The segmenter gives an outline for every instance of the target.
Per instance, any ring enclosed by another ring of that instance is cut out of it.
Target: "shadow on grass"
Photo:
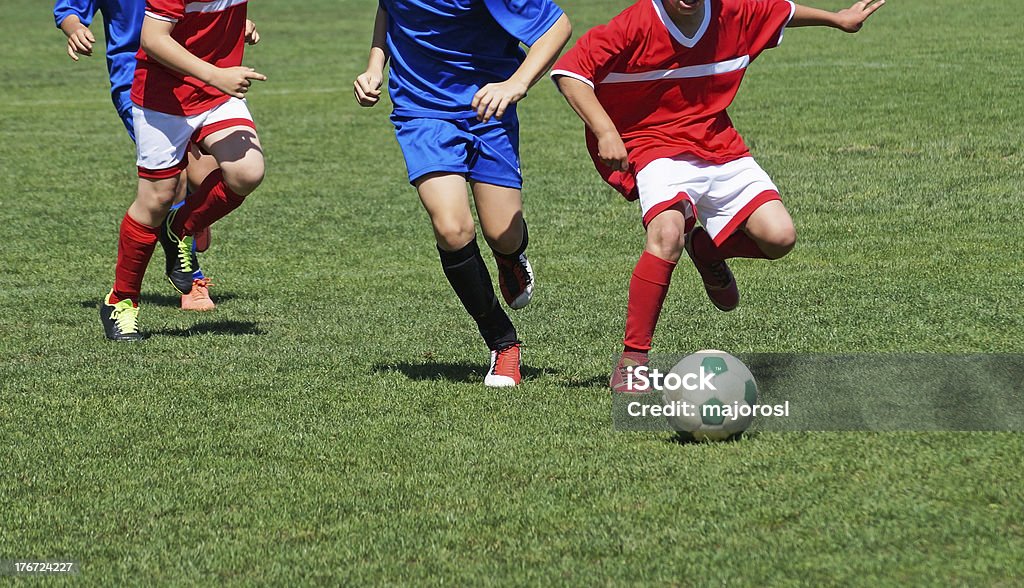
[[[180,295],[158,294],[145,294],[142,299],[142,305],[147,305],[176,308],[180,307],[181,299]],[[238,298],[238,295],[228,292],[211,292],[211,297],[215,303],[220,303],[229,301]],[[97,309],[102,299],[98,299],[84,300],[79,301],[79,305],[83,308],[92,309]]]
[[[245,335],[261,335],[266,333],[256,323],[247,321],[222,320],[200,323],[186,329],[169,329],[155,330],[148,333],[152,336],[188,337],[205,334],[234,336]]]
[[[677,432],[669,437],[664,439],[665,443],[685,446],[696,445],[710,445],[714,443],[738,443],[745,440],[750,441],[754,440],[758,436],[758,432],[745,431],[747,432],[740,433],[722,441],[707,441],[697,440],[687,433]]]
[[[571,388],[598,388],[609,389],[609,375],[605,374],[581,378],[571,378],[562,384],[564,387]]]
[[[397,363],[375,364],[372,373],[385,373],[397,371],[403,374],[411,380],[422,381],[479,382],[483,380],[487,370],[487,366],[482,364],[429,362],[425,363],[416,363],[401,362]],[[549,368],[536,368],[528,366],[523,366],[521,372],[524,379],[536,379],[542,376],[551,376],[557,373]]]

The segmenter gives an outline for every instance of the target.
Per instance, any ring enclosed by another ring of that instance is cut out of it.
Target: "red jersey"
[[[777,46],[796,6],[788,0],[705,0],[705,17],[691,39],[685,36],[671,20],[660,0],[639,0],[605,25],[590,29],[553,67],[552,76],[562,75],[578,79],[594,87],[596,95],[619,131],[629,155],[630,172],[614,172],[597,158],[597,138],[587,129],[587,146],[601,176],[629,199],[637,198],[635,174],[655,159],[691,155],[714,164],[724,164],[750,154],[726,112],[737,92],[747,65],[765,49]]]
[[[171,36],[188,51],[202,60],[219,67],[241,66],[244,44],[247,0],[146,0],[146,17],[175,23]],[[132,102],[145,108],[174,115],[193,115],[207,111],[227,101],[231,97],[198,79],[168,68],[149,56],[141,47],[137,53],[137,63],[131,93]]]

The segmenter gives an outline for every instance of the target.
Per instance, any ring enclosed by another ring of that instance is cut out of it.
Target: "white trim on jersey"
[[[246,3],[248,0],[215,0],[211,1],[193,1],[185,4],[185,13],[205,13],[222,12],[237,5]]]
[[[178,20],[170,17],[159,15],[145,10],[145,16],[153,19],[162,21],[167,22],[177,23]]]
[[[751,60],[748,54],[733,59],[719,62],[682,67],[673,69],[634,73],[610,73],[600,83],[623,83],[656,81],[668,79],[676,79],[705,77],[738,71],[746,68]]]
[[[661,0],[651,0],[660,20],[675,40],[687,48],[692,48],[699,42],[708,28],[710,23],[712,9],[710,5],[712,0],[705,0],[704,5],[704,14],[702,22],[692,38],[683,34],[678,28],[667,13]]]
[[[791,6],[790,15],[789,17],[780,29],[778,38],[774,46],[775,47],[781,45],[786,27],[787,27],[795,14],[796,6],[792,0],[788,0]]]
[[[550,72],[550,76],[553,80],[557,76],[563,76],[572,78],[580,81],[587,84],[592,88],[596,85],[589,79],[579,74],[566,70],[557,69]]]

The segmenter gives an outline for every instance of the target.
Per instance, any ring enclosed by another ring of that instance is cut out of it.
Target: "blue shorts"
[[[134,130],[132,104],[130,97],[130,88],[112,95],[115,108],[125,127],[132,141],[136,141]]]
[[[513,111],[505,115],[502,120],[492,119],[485,123],[472,118],[454,120],[392,116],[392,122],[407,165],[409,181],[412,183],[426,174],[436,172],[448,172],[464,175],[469,180],[518,189],[522,187],[518,145],[519,139],[518,119]]]

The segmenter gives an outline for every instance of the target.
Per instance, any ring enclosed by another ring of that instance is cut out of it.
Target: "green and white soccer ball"
[[[725,352],[716,350],[702,350],[680,360],[671,370],[682,378],[689,374],[696,374],[697,378],[691,377],[690,381],[698,380],[702,370],[709,385],[700,386],[693,390],[682,387],[663,390],[663,401],[667,407],[670,403],[677,403],[678,415],[666,417],[671,427],[684,438],[699,441],[720,441],[738,437],[749,427],[753,419],[752,412],[758,396],[757,384],[751,372],[739,359]]]

